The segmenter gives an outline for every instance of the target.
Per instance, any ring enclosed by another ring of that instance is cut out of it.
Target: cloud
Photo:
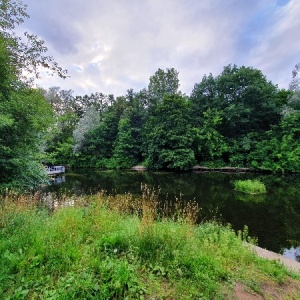
[[[253,66],[259,68],[273,80],[273,82],[279,84],[279,86],[287,88],[288,87],[288,83],[291,79],[291,72],[296,63],[300,62],[300,41],[299,37],[300,19],[300,2],[297,0],[290,0],[286,5],[282,6],[283,2],[281,2],[276,12],[269,17],[269,22],[265,28],[261,28],[261,34],[258,35],[258,43],[251,51],[249,61]]]
[[[182,92],[189,93],[196,82],[200,82],[204,74],[212,73],[217,76],[228,63],[258,67],[275,81],[281,78],[275,74],[285,74],[287,69],[291,70],[300,47],[295,38],[299,12],[298,0],[281,0],[276,4],[271,0],[259,0],[245,1],[229,0],[225,2],[220,0],[142,0],[115,1],[93,0],[86,1],[78,0],[45,0],[41,1],[27,0],[30,19],[23,27],[29,31],[37,34],[44,39],[49,49],[49,54],[54,56],[58,63],[69,70],[70,79],[63,81],[54,77],[45,77],[38,83],[45,87],[57,85],[64,89],[73,89],[77,95],[94,92],[112,93],[116,95],[124,94],[130,87],[137,91],[148,85],[149,78],[159,68],[174,67],[179,71]],[[284,52],[284,45],[288,45],[289,49]],[[286,78],[280,83],[287,85]]]

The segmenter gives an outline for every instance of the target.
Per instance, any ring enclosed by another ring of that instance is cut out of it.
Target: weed
[[[261,194],[266,193],[266,189],[265,184],[257,180],[236,180],[238,181],[234,181],[235,190],[250,194]]]
[[[59,204],[53,211],[45,206],[39,206],[41,197],[34,195],[20,196],[12,195],[2,199],[3,204],[0,208],[1,221],[0,234],[0,299],[157,299],[223,299],[235,282],[242,282],[255,292],[260,292],[265,279],[280,284],[291,277],[299,282],[299,276],[292,274],[276,262],[270,262],[257,258],[243,243],[249,240],[247,228],[236,235],[232,228],[222,226],[216,222],[207,222],[194,226],[198,208],[192,202],[184,207],[179,197],[176,204],[167,213],[162,214],[158,199],[159,191],[144,186],[142,196],[138,197],[130,194],[110,196],[103,192],[87,197],[66,196],[59,198],[52,196]],[[73,206],[63,204],[72,200]]]

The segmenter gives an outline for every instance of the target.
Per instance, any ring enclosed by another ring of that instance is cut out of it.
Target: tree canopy
[[[196,83],[190,96],[182,95],[179,89],[178,72],[173,68],[164,70],[158,69],[149,79],[148,87],[136,92],[128,90],[127,95],[115,98],[111,95],[107,96],[100,93],[101,98],[87,95],[80,98],[84,101],[79,105],[85,112],[78,115],[79,120],[73,133],[74,138],[79,131],[85,142],[78,148],[76,137],[73,142],[74,156],[66,162],[79,166],[110,168],[127,168],[141,163],[151,169],[187,170],[196,164],[223,166],[247,167],[265,170],[282,171],[296,171],[299,166],[297,157],[298,153],[297,114],[299,110],[297,91],[281,90],[266,78],[260,70],[245,66],[227,65],[219,76],[204,75],[200,83]],[[95,119],[89,116],[87,107],[94,107]],[[89,119],[90,128],[82,125]],[[78,98],[76,95],[70,103]],[[289,133],[285,128],[290,128]]]
[[[82,96],[74,95],[73,91],[54,87],[47,90],[32,88],[31,81],[39,75],[40,68],[46,68],[51,72],[65,78],[67,73],[49,56],[45,55],[47,49],[43,41],[36,36],[25,33],[23,38],[15,34],[16,27],[29,17],[26,12],[26,7],[21,0],[0,0],[0,166],[1,170],[0,187],[32,187],[40,183],[46,176],[41,162],[52,164],[65,164],[72,166],[110,168],[129,168],[136,164],[142,164],[150,169],[187,170],[196,165],[247,167],[258,169],[284,172],[289,171],[295,172],[300,170],[299,128],[300,114],[300,98],[299,63],[294,68],[289,90],[280,89],[274,84],[259,70],[251,67],[231,65],[226,66],[218,76],[205,75],[194,87],[190,96],[184,95],[179,88],[179,72],[173,68],[159,69],[149,78],[148,86],[137,92],[130,89],[123,96],[105,95],[100,92]]]
[[[41,163],[42,159],[42,148],[48,127],[53,123],[53,112],[51,106],[45,99],[41,91],[31,87],[31,76],[38,77],[40,67],[45,67],[63,77],[65,73],[50,56],[43,56],[46,49],[43,41],[32,35],[25,32],[26,42],[15,34],[15,28],[27,18],[26,7],[21,1],[15,0],[2,0],[0,3],[0,35],[0,166],[1,170],[0,185],[2,189],[8,187],[27,189],[38,185],[45,177],[45,171]]]

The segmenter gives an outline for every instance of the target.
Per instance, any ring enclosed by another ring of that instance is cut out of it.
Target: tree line
[[[299,64],[295,68],[289,90],[280,89],[265,77],[260,70],[245,66],[227,65],[218,76],[204,75],[201,81],[195,84],[189,97],[179,90],[178,72],[172,68],[164,70],[159,69],[150,77],[148,87],[136,92],[131,89],[124,96],[116,97],[99,93],[83,96],[72,96],[72,91],[64,91],[59,88],[53,88],[43,93],[55,112],[56,121],[48,137],[46,152],[47,161],[56,164],[67,164],[71,166],[105,168],[129,168],[139,163],[151,169],[188,170],[195,165],[249,167],[258,169],[285,172],[298,172],[300,165],[299,123],[300,119]]]
[[[173,68],[157,70],[149,79],[148,86],[139,91],[128,90],[124,96],[105,95],[99,92],[83,96],[74,96],[72,91],[54,87],[45,90],[41,88],[33,88],[34,78],[38,77],[40,68],[45,68],[49,71],[65,78],[67,73],[50,57],[44,55],[46,48],[43,41],[36,36],[25,33],[25,40],[14,33],[16,26],[20,24],[27,18],[26,7],[20,0],[1,0],[0,5],[0,165],[1,172],[0,187],[33,187],[46,178],[42,164],[65,165],[80,167],[111,168],[129,168],[137,164],[142,164],[150,169],[187,170],[198,164],[206,166],[224,166],[247,167],[278,172],[298,172],[300,168],[300,64],[296,65],[293,71],[289,90],[280,89],[268,79],[260,70],[250,67],[231,65],[225,66],[220,75],[204,75],[200,82],[195,84],[190,96],[180,92],[179,73]]]
[[[42,147],[45,141],[45,137],[49,127],[49,124],[53,124],[53,110],[51,106],[45,99],[42,93],[37,89],[33,88],[34,79],[39,77],[39,72],[42,68],[63,78],[66,78],[66,72],[56,63],[52,57],[45,55],[47,49],[43,41],[36,36],[25,32],[23,36],[18,36],[15,32],[16,27],[24,22],[25,19],[29,17],[26,11],[26,6],[19,0],[1,0],[0,3],[0,185],[1,189],[12,187],[25,189],[34,187],[42,181],[46,179],[45,171],[41,163],[43,156]]]

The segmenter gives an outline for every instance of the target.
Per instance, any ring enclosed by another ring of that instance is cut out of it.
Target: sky
[[[66,90],[72,89],[75,95],[82,95],[100,92],[117,96],[124,95],[130,87],[136,92],[148,86],[149,78],[159,69],[174,68],[179,72],[180,90],[189,95],[195,84],[201,82],[203,75],[211,73],[215,76],[220,75],[225,65],[232,64],[260,69],[266,77],[280,88],[287,88],[292,76],[291,72],[295,65],[300,62],[300,0],[294,0],[88,0],[24,0],[30,19],[26,20],[20,29],[37,35],[45,41],[48,51],[63,68],[67,69],[70,77],[64,80],[56,76],[52,77],[42,74],[42,79],[36,81],[38,85],[45,88],[56,86]]]

